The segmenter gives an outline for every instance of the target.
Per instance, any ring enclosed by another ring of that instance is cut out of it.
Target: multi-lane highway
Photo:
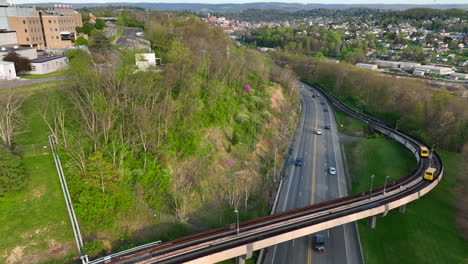
[[[345,171],[338,140],[337,127],[333,113],[328,101],[310,86],[303,84],[301,91],[301,103],[302,109],[298,127],[292,145],[293,153],[287,165],[286,171],[275,212],[277,213],[346,196],[348,194]],[[351,223],[320,232],[325,238],[325,252],[317,252],[312,249],[312,235],[290,241],[271,247],[264,251],[262,263],[357,263],[362,263],[356,227],[355,223]],[[293,165],[296,158],[303,158],[303,164],[300,168]],[[331,175],[328,170],[331,166],[337,169],[336,175]],[[316,134],[319,128],[323,134]],[[329,125],[329,129],[324,128]]]

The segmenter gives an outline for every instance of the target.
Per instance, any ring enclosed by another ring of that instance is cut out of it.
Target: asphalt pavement
[[[310,86],[303,84],[305,86],[301,90],[301,105],[302,109],[298,127],[292,143],[293,152],[286,170],[275,213],[286,211],[325,201],[348,196],[346,175],[338,139],[337,125],[333,113],[332,107],[323,96],[312,98],[312,94],[318,94],[314,89],[313,93]],[[296,264],[325,263],[335,264],[351,263],[363,263],[359,244],[357,228],[354,222],[317,233],[325,236],[325,252],[318,252],[312,249],[312,235],[299,238],[265,249],[262,264],[285,264],[292,263]],[[294,165],[295,158],[303,158],[303,164],[300,168]],[[329,174],[329,167],[336,167],[336,175]],[[316,130],[321,128],[322,134],[317,136]],[[331,129],[324,129],[328,124]]]

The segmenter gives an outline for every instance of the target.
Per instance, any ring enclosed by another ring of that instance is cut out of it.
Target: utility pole
[[[389,177],[390,176],[386,176],[385,179],[384,187],[384,191],[383,192],[385,196],[386,193],[386,187],[387,181]]]
[[[239,212],[237,208],[235,208],[234,212],[236,213],[237,219],[237,234],[239,234],[240,233],[239,228]]]
[[[375,176],[374,173],[371,177],[371,181],[369,198],[370,200],[372,197],[372,193],[373,181]]]

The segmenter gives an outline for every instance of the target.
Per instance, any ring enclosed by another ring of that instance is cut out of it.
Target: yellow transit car
[[[434,180],[434,178],[436,170],[435,168],[429,168],[425,171],[424,178],[426,180],[430,180],[430,181]]]
[[[429,152],[428,148],[424,146],[420,146],[421,151],[420,154],[421,157],[427,157],[429,156]]]

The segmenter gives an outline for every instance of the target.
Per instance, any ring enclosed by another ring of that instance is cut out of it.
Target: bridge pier
[[[251,258],[253,255],[253,244],[247,244],[246,247],[246,255],[244,255],[236,257],[236,264],[245,264],[246,260]]]
[[[399,212],[403,214],[404,213],[405,213],[406,208],[406,204],[399,207]]]
[[[368,221],[367,222],[368,226],[372,229],[375,229],[376,225],[376,218],[377,220],[376,216],[370,216],[372,217],[368,217]]]
[[[236,264],[245,264],[246,262],[247,256],[245,255],[237,257],[236,258]]]

